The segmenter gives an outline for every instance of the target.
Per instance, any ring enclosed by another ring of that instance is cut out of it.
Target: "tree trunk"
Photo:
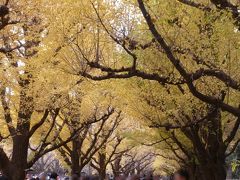
[[[99,173],[100,180],[105,180],[106,178],[106,169],[105,168],[101,168],[98,173]]]
[[[225,163],[223,162],[219,162],[215,163],[209,163],[204,165],[200,165],[200,169],[201,169],[204,180],[225,180],[226,178],[226,172]]]
[[[209,118],[208,116],[208,121],[203,122],[201,125],[192,126],[183,130],[185,134],[193,144],[194,151],[199,164],[199,170],[203,180],[226,180],[225,155],[225,145],[223,141],[223,137],[221,119],[222,121],[221,112],[218,107],[214,107],[210,107],[209,112],[213,112]]]
[[[199,170],[199,166],[194,163],[192,163],[186,166],[188,167],[184,168],[188,171],[190,179],[191,180],[203,180],[202,176],[203,177],[200,171]]]
[[[114,162],[112,166],[113,172],[114,177],[116,177],[120,176],[121,162],[122,157],[121,156],[117,158]]]
[[[80,165],[80,161],[79,146],[80,142],[78,140],[74,139],[72,142],[72,146],[71,159],[71,164],[72,162],[71,168],[72,174],[76,173],[80,174],[82,172],[80,172],[81,170]]]
[[[27,135],[28,134],[19,134],[21,135],[16,135],[13,139],[13,147],[11,163],[12,175],[12,180],[23,180],[25,177],[25,171],[27,168],[28,147],[29,143],[29,139]]]
[[[99,163],[98,161],[99,165],[98,171],[100,178],[100,180],[104,180],[106,177],[106,165],[107,167],[106,160],[106,152],[104,151],[105,152],[100,152],[98,153],[99,159]]]
[[[29,81],[25,80],[21,80],[20,87],[21,85],[22,89],[20,95],[20,105],[18,115],[17,127],[16,128],[17,134],[12,137],[13,141],[13,146],[11,164],[12,172],[12,180],[21,180],[25,179],[25,171],[27,167],[28,161],[29,136],[30,126],[30,121],[33,111],[33,98],[27,95],[27,91],[29,83]]]
[[[2,148],[0,148],[0,169],[4,175],[7,175],[5,176],[10,177],[11,175],[10,167],[10,163],[8,158],[6,154]]]

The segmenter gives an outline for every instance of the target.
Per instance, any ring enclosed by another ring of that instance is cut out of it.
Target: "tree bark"
[[[27,134],[19,134],[21,135],[16,135],[13,139],[13,150],[11,163],[12,171],[13,171],[12,176],[12,180],[21,180],[25,178],[25,169],[27,169],[27,162],[28,152],[29,138],[25,135]]]
[[[100,169],[99,173],[98,171],[100,179],[101,180],[105,180],[106,176],[106,170],[107,169],[104,168]]]
[[[185,169],[188,171],[190,179],[193,180],[203,180],[203,176],[200,171],[199,168],[199,166],[198,165],[194,163],[191,163],[187,165]]]
[[[71,164],[72,162],[71,168],[72,174],[76,173],[80,174],[81,173],[80,162],[79,146],[80,142],[76,139],[75,138],[72,142],[72,146],[71,159]]]
[[[23,180],[25,177],[25,170],[27,169],[28,159],[29,138],[30,124],[31,117],[33,112],[33,99],[32,97],[27,95],[27,91],[29,87],[30,82],[28,78],[26,79],[22,79],[20,78],[19,84],[21,88],[20,97],[20,104],[18,114],[18,118],[16,130],[18,132],[14,135],[12,135],[13,142],[13,146],[11,162],[12,172],[13,170],[12,176],[12,180]]]
[[[8,158],[6,154],[2,148],[0,148],[0,168],[3,174],[9,177],[10,177],[11,174],[10,169],[10,163]]]
[[[210,116],[208,120],[199,126],[198,125],[183,129],[183,132],[193,144],[194,152],[198,161],[199,172],[196,173],[204,180],[226,180],[225,153],[225,145],[222,137],[223,137],[221,121],[222,119],[220,110],[216,109],[212,115]],[[216,107],[211,107],[210,110],[211,111]]]
[[[121,173],[121,164],[122,156],[119,156],[114,162],[112,165],[113,173],[114,177],[119,177]]]
[[[204,166],[205,165],[201,165],[200,168],[201,169],[204,180],[225,180],[226,178],[226,172],[225,163],[221,161],[219,162],[215,162],[209,163]]]
[[[103,152],[99,152],[98,155],[98,159],[99,157],[98,162],[98,168],[95,169],[99,172],[98,173],[100,178],[100,180],[104,180],[106,177],[106,165],[107,167],[106,160],[106,156],[105,151]]]

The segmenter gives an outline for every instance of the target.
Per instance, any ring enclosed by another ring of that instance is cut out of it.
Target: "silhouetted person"
[[[154,179],[152,174],[151,174],[148,179],[149,180],[153,180]]]
[[[58,178],[58,174],[54,172],[52,174],[51,172],[50,179],[51,180],[57,180]]]
[[[189,180],[189,175],[187,171],[182,169],[180,170],[179,170],[174,174],[173,179],[174,180]]]

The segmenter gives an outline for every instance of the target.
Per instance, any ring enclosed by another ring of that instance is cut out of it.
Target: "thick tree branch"
[[[184,67],[181,63],[180,60],[175,57],[170,48],[161,35],[156,28],[149,13],[147,11],[143,2],[143,0],[138,0],[139,7],[148,25],[149,29],[156,40],[163,49],[165,52],[168,58],[180,74],[186,81],[186,83],[191,93],[196,97],[202,101],[208,103],[217,105],[223,109],[221,110],[225,110],[235,115],[236,116],[240,116],[240,110],[237,108],[225,103],[219,99],[212,96],[208,96],[203,94],[197,90],[193,83],[193,80],[194,76],[186,71]]]
[[[63,142],[57,143],[59,142],[54,142],[54,144],[50,147],[46,149],[43,149],[37,153],[35,155],[32,160],[31,159],[28,163],[28,167],[30,167],[41,157],[49,152],[50,152],[61,147],[65,145],[71,141],[72,141],[72,139],[76,138],[76,134],[83,128],[81,127],[78,129],[65,140]]]
[[[95,63],[89,63],[90,67],[95,68],[101,69],[104,73],[104,71],[108,73],[104,75],[91,75],[90,73],[84,72],[79,72],[78,76],[79,75],[81,75],[90,79],[98,81],[112,79],[127,79],[133,77],[139,77],[143,79],[150,80],[154,80],[164,85],[165,84],[176,85],[183,84],[186,82],[181,79],[171,79],[170,77],[166,77],[162,75],[160,75],[156,73],[151,73],[153,74],[143,72],[139,70],[129,70],[132,68],[126,68],[114,69],[107,67],[105,67]]]
[[[217,8],[223,10],[227,10],[231,12],[232,14],[232,16],[235,20],[236,27],[237,25],[239,30],[240,26],[240,15],[238,7],[239,8],[238,6],[231,3],[230,0],[210,0]]]
[[[29,138],[34,134],[37,129],[43,125],[47,118],[49,113],[49,110],[45,110],[45,112],[43,116],[40,121],[33,126],[29,132]]]
[[[180,125],[163,124],[158,124],[154,123],[148,127],[153,128],[166,128],[167,130],[174,129],[182,129],[197,125],[197,124],[201,123],[206,120],[210,120],[209,119],[212,115],[216,113],[216,109],[214,109],[214,110],[210,112],[205,116],[196,120],[192,121],[194,120],[190,121],[187,121],[187,123],[183,125],[179,124]]]

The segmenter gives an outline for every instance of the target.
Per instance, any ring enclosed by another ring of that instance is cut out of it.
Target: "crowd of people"
[[[109,176],[105,179],[108,180],[189,180],[189,176],[187,171],[183,170],[179,170],[171,176],[169,177],[155,176],[151,175],[145,176],[147,175],[138,176],[140,175],[126,176],[121,176],[117,177]],[[60,177],[57,173],[53,172],[51,173],[42,173],[38,175],[31,175],[27,173],[25,179],[28,180],[100,180],[102,179],[97,176],[83,176],[81,178],[79,174],[74,174],[70,177],[66,176],[64,177]],[[0,180],[9,180],[9,178],[2,174],[0,174]]]

